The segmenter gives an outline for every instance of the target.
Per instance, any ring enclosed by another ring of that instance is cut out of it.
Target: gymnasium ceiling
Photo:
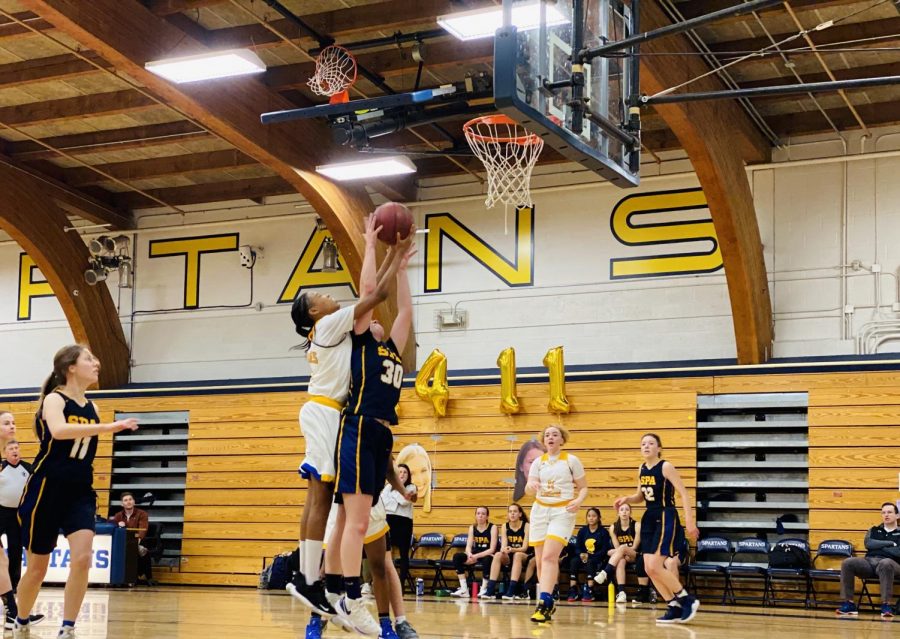
[[[177,207],[231,199],[264,202],[266,197],[296,192],[285,179],[178,111],[105,60],[27,9],[24,1],[0,0],[0,160],[39,177],[73,213],[93,221],[125,227],[133,209],[165,205]],[[900,46],[900,10],[895,0],[792,0],[756,15],[728,19],[698,30],[695,45],[726,53],[755,51],[830,19],[839,21],[834,27],[808,34],[817,48],[858,49],[851,52],[755,57],[727,69],[735,86],[748,87],[843,79],[900,74],[900,51],[891,49]],[[149,11],[211,48],[252,47],[269,66],[261,81],[298,106],[317,103],[305,84],[315,66],[307,51],[318,45],[261,0],[143,0]],[[760,135],[771,147],[802,134],[842,131],[900,123],[900,86],[828,94],[755,99],[748,106]],[[485,0],[283,0],[283,5],[321,33],[343,43],[437,29],[434,16],[485,4]],[[422,85],[432,86],[463,79],[468,72],[491,72],[492,46],[490,41],[461,42],[446,36],[427,40]],[[360,62],[383,77],[392,90],[412,90],[418,70],[409,44],[393,44],[359,53]],[[383,143],[415,150],[447,148],[460,139],[463,118],[442,123],[449,136],[427,126],[385,138]],[[643,141],[649,154],[680,148],[678,140],[651,108],[643,114]],[[736,0],[658,0],[669,16],[688,18],[729,6]],[[417,160],[419,178],[478,170],[476,160],[431,157]],[[414,193],[412,180],[372,184],[370,188],[392,199],[406,199]],[[361,78],[354,97],[382,95],[385,91]],[[542,162],[559,161],[551,150],[545,150]],[[800,38],[788,47],[809,46]]]

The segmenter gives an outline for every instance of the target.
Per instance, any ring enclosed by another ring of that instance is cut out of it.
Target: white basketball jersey
[[[559,456],[555,458],[546,453],[532,463],[528,478],[537,478],[540,482],[540,488],[535,498],[540,502],[546,504],[556,504],[571,501],[575,496],[575,487],[574,480],[584,477],[585,473],[582,463],[576,456],[562,451]]]
[[[311,345],[307,353],[307,358],[311,371],[308,393],[330,398],[343,405],[347,399],[349,391],[352,342],[349,333],[353,330],[354,320],[354,304],[343,308],[318,320],[310,337]]]

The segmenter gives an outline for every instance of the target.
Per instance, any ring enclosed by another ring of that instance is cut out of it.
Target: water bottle
[[[416,578],[416,596],[424,596],[424,580],[421,578]]]

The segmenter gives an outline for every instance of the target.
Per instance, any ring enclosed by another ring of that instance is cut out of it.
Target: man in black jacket
[[[900,572],[900,528],[898,528],[898,508],[895,503],[885,502],[881,507],[882,524],[871,528],[866,534],[864,541],[867,552],[865,557],[854,557],[843,560],[841,567],[841,597],[844,601],[836,611],[839,616],[858,616],[857,606],[853,603],[855,577],[864,578],[879,578],[882,607],[881,616],[886,619],[893,618],[892,592],[895,573]]]

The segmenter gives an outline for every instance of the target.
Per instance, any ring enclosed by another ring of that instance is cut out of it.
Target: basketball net
[[[463,128],[468,143],[473,152],[486,167],[488,190],[485,205],[490,209],[498,202],[503,202],[506,206],[523,207],[533,207],[530,189],[530,182],[533,169],[544,145],[543,139],[532,133],[505,115],[490,115],[476,118],[466,123]]]
[[[355,83],[357,76],[357,64],[354,56],[346,49],[337,45],[332,45],[323,49],[317,57],[315,74],[307,82],[308,87],[317,95],[329,97],[331,103],[343,103],[349,101],[348,89]]]

